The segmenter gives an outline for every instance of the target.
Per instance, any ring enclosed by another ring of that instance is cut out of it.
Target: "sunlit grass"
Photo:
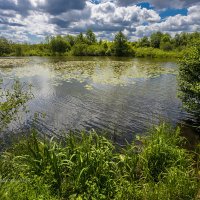
[[[187,151],[181,147],[184,141],[179,134],[179,129],[174,129],[167,125],[163,124],[155,127],[144,137],[140,139],[140,144],[133,143],[124,148],[117,147],[109,140],[93,131],[89,133],[81,132],[78,136],[72,133],[70,133],[60,140],[53,138],[51,140],[39,136],[36,131],[32,131],[32,136],[22,139],[1,155],[0,164],[0,174],[1,178],[0,187],[0,199],[12,199],[79,199],[131,199],[183,199],[187,200],[197,198],[199,184],[198,179],[198,170],[194,155],[199,158],[198,151],[196,154]]]

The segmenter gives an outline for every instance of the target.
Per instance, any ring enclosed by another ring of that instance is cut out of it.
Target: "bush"
[[[72,55],[77,56],[86,56],[87,54],[86,50],[87,50],[88,45],[84,43],[78,43],[74,45],[72,49]]]
[[[200,117],[200,41],[196,41],[194,45],[192,47],[188,48],[184,55],[183,59],[180,60],[179,75],[179,85],[180,89],[179,92],[179,96],[181,99],[186,110],[193,113],[197,116],[198,120]]]
[[[10,42],[5,38],[1,37],[0,38],[0,56],[2,56],[10,54],[12,51]]]
[[[172,51],[164,51],[160,49],[156,49],[151,47],[147,48],[134,48],[135,53],[135,57],[143,57],[160,58],[167,58],[165,57],[172,58],[177,58],[181,57],[181,53],[180,52]]]
[[[53,54],[58,53],[59,55],[65,53],[65,52],[70,50],[71,46],[70,45],[63,37],[59,36],[55,37],[53,37],[50,42],[50,48],[53,53]]]

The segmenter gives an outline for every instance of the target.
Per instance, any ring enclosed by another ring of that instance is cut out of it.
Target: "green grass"
[[[116,146],[109,140],[93,131],[89,133],[81,132],[78,136],[72,133],[70,133],[61,140],[54,138],[50,140],[40,136],[33,129],[31,137],[21,139],[21,140],[1,154],[0,163],[0,200],[21,200],[46,199],[50,200],[57,199],[75,199],[79,200],[84,199],[106,199],[127,200],[131,199],[146,200],[172,200],[188,200],[197,199],[199,186],[198,171],[199,152],[193,153],[182,148],[184,140],[180,135],[179,129],[174,129],[167,125],[163,124],[159,126],[152,128],[146,136],[140,139],[140,144],[134,142],[123,148]]]
[[[159,58],[178,58],[182,57],[182,52],[174,51],[165,51],[163,50],[150,47],[144,47],[142,48],[134,48],[135,53],[135,57],[142,57]]]

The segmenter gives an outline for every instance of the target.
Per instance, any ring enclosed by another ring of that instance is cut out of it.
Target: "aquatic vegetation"
[[[29,59],[25,58],[19,58],[21,59],[17,58],[6,58],[8,59],[4,58],[1,58],[0,61],[0,67],[16,67],[23,66],[29,62]]]
[[[179,134],[179,129],[176,130],[166,124],[162,124],[154,128],[144,137],[140,139],[142,145],[135,142],[123,148],[117,146],[111,141],[93,131],[77,133],[75,134],[71,132],[60,139],[52,138],[51,140],[39,135],[33,130],[31,136],[22,138],[9,149],[0,155],[0,177],[2,181],[0,183],[0,196],[2,200],[27,199],[111,199],[150,199],[176,199],[191,200],[196,198],[199,188],[199,184],[193,158],[193,153],[180,148],[183,141]]]
[[[117,61],[101,59],[97,60],[69,61],[62,61],[50,60],[46,59],[34,61],[34,59],[8,59],[1,59],[0,67],[2,67],[1,74],[9,78],[13,78],[13,73],[18,78],[38,76],[48,77],[53,85],[60,85],[60,82],[64,80],[69,82],[73,80],[77,80],[81,83],[85,83],[85,88],[91,90],[94,84],[112,85],[115,86],[115,85],[126,86],[130,84],[135,84],[137,79],[144,79],[151,78],[159,76],[163,74],[176,74],[176,68],[166,67],[160,63],[152,62],[141,62],[141,63],[136,60],[130,61]],[[25,64],[27,66],[24,68]],[[13,67],[18,66],[15,68]]]
[[[64,61],[49,63],[45,63],[45,65],[50,67],[55,70],[59,77],[64,80],[70,80],[75,79],[82,82],[89,80],[92,84],[96,84],[117,85],[125,86],[129,84],[134,84],[136,79],[141,78],[152,78],[158,76],[162,74],[172,74],[176,73],[176,69],[163,67],[158,64],[153,65],[148,63],[140,64],[136,63],[133,61],[101,61],[68,61],[64,62]],[[90,86],[90,90],[91,88],[93,86]]]

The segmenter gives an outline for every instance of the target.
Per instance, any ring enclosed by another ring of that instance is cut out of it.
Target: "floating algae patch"
[[[5,68],[14,67],[18,67],[26,65],[29,61],[29,59],[25,58],[0,58],[0,67]]]
[[[88,90],[92,90],[94,88],[92,86],[87,84],[88,85],[83,86]]]
[[[147,63],[142,64],[137,62],[131,61],[86,61],[58,61],[60,62],[45,63],[50,67],[51,67],[60,78],[61,79],[69,82],[74,79],[82,83],[82,82],[86,81],[90,83],[110,85],[116,85],[125,86],[129,84],[134,84],[137,78],[141,78],[145,79],[159,76],[163,74],[174,74],[176,70],[172,68],[168,68],[164,66],[163,67],[158,63],[153,64]],[[94,88],[90,84],[86,84],[85,88],[90,89]]]
[[[5,59],[0,59],[1,75],[5,74],[11,78],[14,76],[20,78],[37,77],[41,77],[45,80],[47,80],[55,86],[62,84],[62,81],[71,82],[74,80],[78,81],[84,84],[86,89],[90,90],[92,89],[101,85],[113,85],[126,86],[131,84],[135,84],[138,79],[146,79],[155,77],[159,76],[163,74],[173,74],[176,72],[176,68],[170,67],[170,65],[167,67],[161,63],[141,62],[136,61],[138,60],[128,61],[113,61],[109,60],[91,61],[58,61],[40,60],[36,62],[34,59],[30,59],[24,58],[13,58],[9,59],[3,58]],[[23,66],[27,63],[26,67]]]

